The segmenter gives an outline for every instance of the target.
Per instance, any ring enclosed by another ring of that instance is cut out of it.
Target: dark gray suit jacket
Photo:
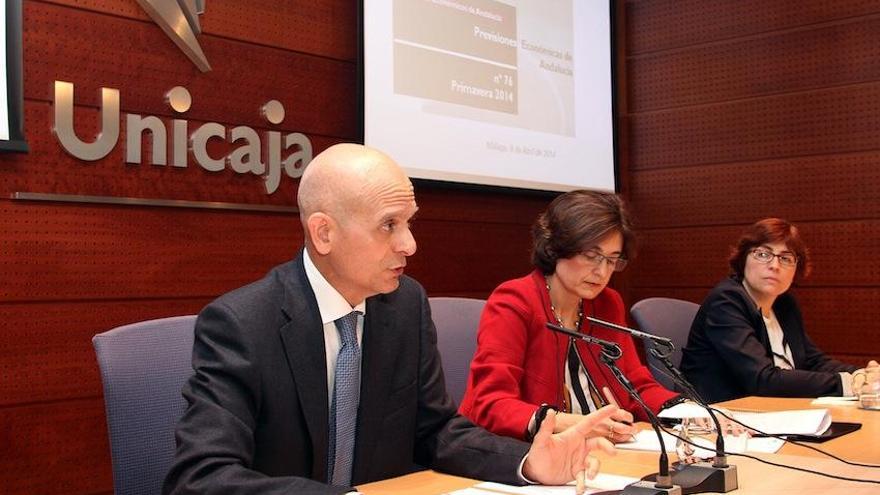
[[[261,280],[218,298],[204,309],[197,320],[193,356],[194,374],[182,391],[189,405],[176,430],[177,450],[172,468],[165,481],[164,494],[206,494],[345,493],[348,487],[327,487],[328,417],[328,397],[323,329],[315,297],[305,275],[302,253],[295,260],[273,269]],[[492,435],[456,414],[456,406],[446,393],[435,331],[424,289],[414,280],[403,276],[397,291],[368,298],[362,343],[362,380],[353,473],[354,485],[406,474],[417,464],[468,477],[518,484],[517,467],[529,447],[525,443]]]
[[[828,395],[840,395],[842,391],[839,371],[854,371],[856,367],[831,359],[816,346],[805,332],[800,310],[794,297],[789,291],[778,297],[773,304],[773,310],[782,329],[785,342],[790,346],[795,370],[785,370],[775,367],[768,334],[761,313],[738,279],[728,278],[719,283],[709,294],[696,315],[683,353],[681,370],[707,402],[720,402],[750,395],[790,397],[812,397]]]

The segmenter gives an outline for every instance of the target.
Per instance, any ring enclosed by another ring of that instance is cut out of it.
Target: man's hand
[[[600,424],[607,423],[619,409],[615,406],[607,406],[595,412],[585,416],[577,423],[563,432],[553,434],[556,418],[555,411],[549,410],[535,437],[523,467],[523,474],[526,478],[542,484],[553,485],[564,484],[585,474],[588,479],[594,478],[599,469],[599,460],[589,456],[590,451],[598,449],[611,455],[616,454],[613,445],[605,438],[589,438]]]
[[[861,389],[865,384],[875,384],[880,378],[880,364],[875,360],[870,360],[865,368],[859,369],[851,373],[851,390],[846,390],[846,386],[844,386],[844,394],[849,393],[857,397],[860,395]]]

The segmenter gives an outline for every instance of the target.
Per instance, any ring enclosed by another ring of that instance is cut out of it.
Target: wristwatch
[[[559,411],[557,407],[546,403],[542,403],[533,415],[534,421],[530,421],[530,422],[526,429],[525,436],[526,441],[531,442],[539,429],[549,410]]]
[[[684,402],[688,399],[683,395],[679,395],[666,401],[660,406],[659,411],[669,408]]]

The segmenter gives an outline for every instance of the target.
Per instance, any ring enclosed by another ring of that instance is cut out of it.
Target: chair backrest
[[[466,386],[471,362],[476,348],[476,334],[485,300],[454,297],[433,297],[429,299],[434,323],[437,329],[438,343],[438,348],[441,355],[447,391],[457,404],[461,402]]]
[[[631,313],[639,328],[646,332],[671,339],[675,347],[670,359],[676,367],[680,366],[682,355],[682,348],[686,345],[691,325],[700,306],[692,302],[677,299],[657,297],[641,300],[632,306]],[[646,342],[647,364],[655,379],[670,390],[677,390],[661,362],[650,354],[651,344]]]
[[[181,394],[182,385],[193,373],[191,360],[196,315],[189,315],[141,322],[119,327],[94,336],[92,340],[95,349],[102,378],[112,461],[115,495],[160,494],[162,482],[170,467],[175,450],[174,429],[187,404]]]

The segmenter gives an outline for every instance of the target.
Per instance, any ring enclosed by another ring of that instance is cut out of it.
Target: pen
[[[602,388],[603,395],[605,396],[606,400],[608,400],[609,404],[614,405],[619,407],[619,405],[615,398],[608,387],[606,386]]]

